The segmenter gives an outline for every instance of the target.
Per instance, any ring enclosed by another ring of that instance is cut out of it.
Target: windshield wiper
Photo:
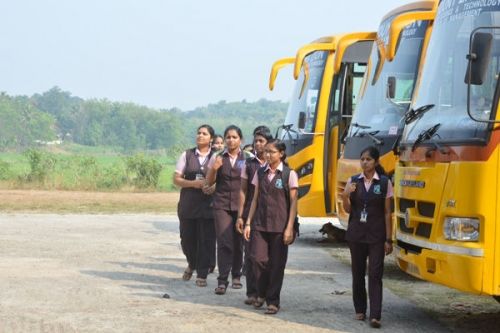
[[[355,127],[357,128],[354,134],[352,134],[353,137],[357,136],[360,129],[368,129],[372,127],[370,126],[364,125],[357,123],[353,122],[355,123],[351,123],[352,128],[353,127]]]
[[[294,145],[294,146],[298,144],[298,140],[297,139],[299,135],[299,133],[291,127],[293,127],[293,124],[289,124],[287,125],[282,125],[278,127],[276,131],[275,138],[278,138],[278,133],[280,129],[283,129],[284,131],[283,135],[280,137],[284,138],[286,134],[292,145]],[[294,133],[296,137],[295,139],[292,138],[292,134],[290,133]]]
[[[423,114],[431,109],[436,105],[433,104],[429,104],[416,108],[418,109],[411,109],[407,112],[405,114],[403,119],[404,119],[405,124],[407,124],[407,125],[411,123],[422,116]]]
[[[437,132],[441,125],[441,123],[437,123],[437,124],[429,128],[422,131],[418,136],[414,143],[413,142],[412,151],[414,151],[415,150],[417,146],[428,140],[432,139],[433,137],[437,135]],[[435,147],[437,149],[443,154],[447,154],[449,152],[435,142],[431,142]]]
[[[360,137],[368,136],[376,145],[383,145],[384,141],[383,140],[378,138],[375,135],[380,132],[377,129],[376,131],[368,132],[367,131],[359,132],[357,135]]]

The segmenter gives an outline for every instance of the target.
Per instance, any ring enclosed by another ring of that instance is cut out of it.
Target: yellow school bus
[[[377,33],[371,32],[361,32],[337,35],[321,38],[299,49],[295,58],[284,58],[274,64],[271,72],[269,86],[272,90],[279,69],[294,62],[294,76],[297,81],[290,102],[287,114],[279,136],[286,143],[288,162],[291,168],[297,171],[299,178],[299,189],[298,212],[301,217],[325,217],[334,215],[334,208],[336,167],[339,148],[339,137],[345,132],[349,125],[356,96],[360,88],[369,54]]]
[[[398,142],[404,127],[402,120],[410,105],[419,69],[424,62],[423,56],[432,28],[432,23],[435,13],[434,9],[435,1],[420,1],[400,7],[390,12],[382,19],[377,34],[377,40],[372,49],[356,108],[347,134],[345,138],[342,153],[338,163],[337,184],[337,208],[340,227],[346,230],[348,221],[348,214],[344,211],[340,195],[343,191],[347,181],[351,176],[361,172],[359,161],[361,151],[368,146],[376,146],[380,152],[380,161],[389,176],[393,175],[396,162],[396,156],[393,151]]]
[[[401,269],[414,276],[471,293],[491,295],[498,299],[500,292],[500,224],[500,161],[499,143],[500,139],[500,119],[498,110],[500,91],[499,77],[500,69],[500,1],[442,0],[437,7],[437,12],[425,62],[411,107],[404,118],[406,124],[400,143],[400,156],[395,175],[396,250],[397,262]]]

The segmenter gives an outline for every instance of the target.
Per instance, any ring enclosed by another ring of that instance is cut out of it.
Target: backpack
[[[288,165],[283,164],[283,169],[281,177],[283,181],[284,184],[285,196],[287,203],[287,207],[288,211],[289,211],[291,203],[290,204],[291,198],[290,200],[289,178],[291,169],[287,166]],[[293,228],[296,235],[298,238],[300,235],[300,225],[299,220],[297,214],[294,219],[294,224]],[[262,167],[257,170],[258,174],[259,184],[263,179],[265,175],[265,167]]]

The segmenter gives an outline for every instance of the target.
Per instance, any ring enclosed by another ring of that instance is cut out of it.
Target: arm
[[[236,228],[238,232],[243,233],[243,226],[244,222],[242,216],[244,208],[245,203],[248,184],[248,180],[242,178],[241,184],[240,193],[239,195],[240,199],[238,210],[238,216],[236,224]]]
[[[250,208],[248,217],[245,225],[244,232],[244,236],[245,240],[249,241],[250,238],[251,224],[255,211],[256,211],[257,201],[259,194],[259,186],[255,186],[255,189],[254,194]]]
[[[212,186],[216,181],[216,175],[218,170],[222,165],[222,157],[219,155],[214,154],[208,164],[208,169],[206,178],[206,182],[208,186]]]
[[[386,241],[384,245],[386,255],[390,254],[393,250],[392,245],[392,224],[391,203],[392,197],[389,197],[385,199],[385,222],[386,236],[386,240],[390,240],[390,242]]]
[[[351,179],[349,179],[344,190],[344,191],[341,196],[343,205],[345,211],[350,214],[351,213],[351,209],[350,194],[356,190],[356,184],[352,184]]]
[[[294,242],[294,226],[295,218],[297,214],[297,199],[298,193],[297,188],[290,188],[290,206],[289,217],[287,225],[284,232],[283,238],[285,245],[288,245]]]
[[[179,187],[184,188],[194,188],[201,189],[205,182],[205,180],[188,180],[183,178],[183,175],[176,172],[174,172],[173,181],[174,184]]]

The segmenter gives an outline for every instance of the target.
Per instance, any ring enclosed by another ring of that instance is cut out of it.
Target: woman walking
[[[264,314],[276,314],[280,308],[280,295],[284,277],[284,272],[287,260],[288,247],[295,239],[294,224],[297,211],[297,198],[298,178],[296,173],[284,164],[286,145],[278,140],[271,140],[266,144],[264,152],[268,165],[258,170],[251,181],[255,188],[254,194],[244,231],[244,236],[247,241],[251,239],[251,256],[254,263],[254,275],[257,285],[257,299],[254,303],[254,307],[259,308],[266,302],[268,307]]]
[[[259,126],[254,129],[253,136],[253,142],[252,149],[255,155],[246,160],[246,167],[242,169],[241,178],[240,204],[238,214],[237,229],[242,235],[244,230],[244,221],[248,218],[248,214],[254,193],[254,185],[251,183],[257,170],[266,164],[264,153],[264,149],[268,141],[272,139],[270,129],[266,126]],[[246,291],[247,299],[243,302],[248,305],[253,305],[257,298],[257,287],[253,272],[253,262],[250,257],[252,241],[244,241],[244,271],[247,289]]]
[[[178,215],[180,222],[180,228],[181,246],[188,262],[188,266],[182,276],[183,280],[190,280],[195,269],[197,274],[196,285],[204,288],[207,284],[206,280],[210,263],[210,255],[215,249],[215,236],[213,216],[211,205],[212,199],[210,194],[214,190],[203,188],[207,171],[207,165],[212,153],[210,145],[214,132],[213,128],[206,124],[200,126],[197,131],[195,148],[189,149],[182,153],[177,163],[173,183],[181,188],[180,198],[178,206]]]
[[[245,154],[240,148],[242,137],[241,129],[236,126],[232,125],[225,129],[224,135],[226,148],[222,152],[214,154],[210,160],[208,165],[209,171],[207,175],[207,186],[212,186],[215,182],[216,186],[213,202],[216,235],[217,237],[217,261],[219,273],[218,280],[218,285],[214,292],[218,295],[222,295],[226,293],[229,275],[231,272],[232,278],[232,288],[237,289],[241,289],[242,285],[240,281],[243,256],[243,242],[242,235],[237,231],[235,226],[237,218],[240,198],[241,176],[241,169],[245,167],[245,160],[249,155]]]
[[[367,308],[367,296],[365,282],[366,264],[368,259],[368,287],[370,307],[370,325],[378,329],[381,325],[382,295],[382,281],[384,261],[384,256],[392,253],[391,199],[393,195],[393,190],[391,182],[384,174],[384,170],[379,164],[379,151],[374,147],[368,147],[361,152],[360,163],[363,172],[348,179],[342,198],[345,211],[350,213],[346,239],[349,245],[351,255],[352,269],[353,301],[357,320],[365,320]]]

